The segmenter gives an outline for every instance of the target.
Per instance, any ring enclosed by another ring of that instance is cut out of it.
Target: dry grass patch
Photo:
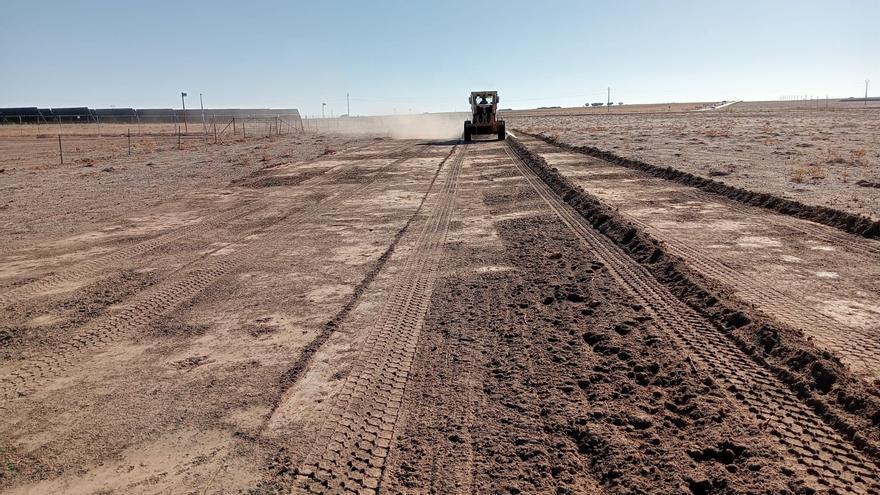
[[[803,183],[807,181],[814,183],[824,180],[827,176],[825,169],[817,164],[811,164],[810,165],[793,168],[790,174],[790,181],[796,183]]]
[[[851,150],[850,153],[849,161],[852,165],[864,167],[868,165],[867,156],[867,151],[863,148],[858,148],[860,149]]]
[[[712,138],[725,137],[729,137],[729,133],[724,130],[714,128],[710,128],[703,131],[702,134],[703,136]]]
[[[833,165],[848,165],[860,167],[864,167],[868,165],[867,156],[867,152],[863,147],[858,149],[850,150],[847,156],[842,154],[840,150],[827,150],[823,160],[826,164]]]

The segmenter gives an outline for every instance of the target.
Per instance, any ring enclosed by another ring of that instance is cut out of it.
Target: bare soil
[[[708,193],[530,139],[461,143],[297,134],[160,149],[56,166],[43,163],[49,156],[12,137],[1,143],[20,158],[0,179],[12,202],[2,211],[0,261],[0,490],[4,493],[677,493],[877,493],[880,489],[876,340],[877,244],[836,229],[720,199]]]
[[[510,126],[578,146],[590,146],[622,156],[716,180],[734,186],[812,205],[830,207],[880,220],[880,191],[871,185],[880,181],[880,125],[876,102],[866,107],[853,103],[830,102],[828,109],[823,101],[797,105],[790,103],[738,103],[718,111],[697,112],[693,111],[664,112],[657,109],[635,113],[626,113],[615,107],[612,113],[590,111],[554,113],[543,117],[540,113],[515,112],[509,115]]]

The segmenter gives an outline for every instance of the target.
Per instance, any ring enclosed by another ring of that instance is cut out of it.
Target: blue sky
[[[502,107],[567,106],[605,100],[606,87],[612,87],[612,99],[629,103],[737,99],[778,99],[781,95],[846,96],[863,94],[866,77],[880,89],[880,0],[807,1],[508,1],[504,2],[334,1],[210,1],[0,1],[0,106],[179,107],[179,91],[189,91],[188,105],[198,106],[198,92],[204,92],[206,107],[296,107],[309,114],[320,114],[322,101],[337,115],[345,112],[345,92],[351,92],[352,114],[465,110],[471,89],[499,89]]]

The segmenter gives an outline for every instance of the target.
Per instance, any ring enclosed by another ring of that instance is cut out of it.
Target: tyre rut
[[[623,213],[627,220],[645,230],[650,231],[652,236],[662,241],[670,253],[681,258],[705,275],[734,289],[743,300],[755,305],[770,317],[804,331],[813,337],[821,345],[837,353],[850,368],[852,372],[870,382],[880,378],[880,344],[870,331],[846,326],[778,290],[765,286],[757,280],[730,268],[722,262],[697,250],[630,215]]]
[[[874,256],[880,256],[880,241],[861,237],[857,235],[842,231],[838,228],[776,212],[769,212],[763,207],[746,205],[720,194],[695,189],[683,193],[697,201],[704,202],[722,203],[727,208],[750,217],[759,217],[768,223],[802,233],[814,239],[843,247],[852,252],[862,254]],[[601,158],[586,154],[589,158],[617,167],[624,168],[639,176],[679,183],[675,180],[657,176],[646,171],[635,169],[607,161]],[[572,153],[585,154],[570,150],[539,136],[523,133],[527,140],[533,140],[542,145],[562,153]]]
[[[256,212],[265,206],[257,200],[249,200],[244,203],[207,218],[196,224],[182,226],[160,235],[137,243],[92,260],[77,264],[76,266],[11,289],[0,295],[0,308],[4,308],[57,288],[69,282],[98,275],[114,268],[119,264],[136,258],[167,245],[208,232],[214,228],[221,227],[231,222]],[[303,182],[303,186],[312,186],[330,183],[342,165],[338,165],[328,169],[319,176]],[[406,149],[409,145],[393,149],[390,154]],[[306,161],[299,165],[304,165],[318,161],[324,157]],[[363,159],[369,159],[382,156],[378,154]]]
[[[833,489],[855,493],[874,493],[880,489],[880,469],[826,423],[773,374],[740,350],[733,341],[716,329],[714,325],[677,298],[645,269],[597,231],[555,193],[525,164],[509,149],[508,155],[526,179],[562,221],[599,257],[616,281],[628,290],[635,301],[651,312],[658,327],[668,333],[675,343],[690,355],[698,367],[722,383],[782,445],[781,454],[791,462],[800,477],[818,489]]]
[[[748,205],[759,207],[796,218],[808,220],[870,239],[877,239],[880,235],[880,221],[861,215],[823,206],[809,205],[768,193],[760,193],[668,167],[664,168],[637,160],[627,158],[589,146],[574,146],[543,135],[518,131],[531,138],[540,140],[555,147],[589,156],[624,167],[634,169],[664,179],[680,183],[689,186]]]
[[[31,394],[35,389],[74,365],[83,352],[115,341],[143,326],[193,297],[225,275],[231,272],[253,257],[273,241],[289,233],[290,228],[360,192],[372,183],[377,173],[399,165],[420,154],[424,150],[414,150],[375,171],[364,184],[341,184],[331,190],[327,198],[309,207],[298,206],[271,224],[262,226],[258,232],[263,236],[256,236],[253,231],[234,243],[219,247],[206,254],[195,263],[179,268],[159,284],[137,295],[117,312],[105,318],[94,320],[79,330],[76,335],[44,354],[23,359],[19,364],[0,380],[0,396],[5,403]],[[225,255],[218,254],[220,250],[233,252]]]
[[[282,376],[280,380],[281,391],[271,410],[267,415],[259,431],[264,431],[269,421],[283,399],[285,394],[294,384],[298,382],[311,363],[315,355],[335,331],[340,327],[351,312],[357,305],[364,293],[394,253],[401,239],[409,229],[411,225],[420,214],[434,184],[442,168],[455,152],[454,148],[439,164],[431,181],[418,207],[414,213],[398,231],[392,239],[388,247],[354,289],[338,312],[323,326],[321,331],[312,341],[307,344],[299,356]]]
[[[314,444],[318,447],[309,454],[298,469],[298,477],[294,488],[296,492],[327,493],[348,492],[375,493],[379,489],[387,456],[395,437],[395,430],[408,377],[415,354],[421,327],[428,308],[453,208],[459,172],[467,149],[465,144],[453,159],[445,180],[437,194],[437,199],[420,232],[394,286],[390,291],[378,319],[364,343],[354,369],[342,386]]]
[[[662,240],[670,253],[683,259],[705,275],[736,290],[742,299],[763,309],[767,316],[802,330],[813,337],[817,343],[834,352],[848,365],[853,373],[871,383],[880,377],[880,342],[873,331],[843,325],[830,317],[786,294],[732,269],[723,262],[628,214],[620,212],[628,221],[651,233],[654,238]],[[715,202],[722,201],[725,207],[751,218],[758,217],[772,224],[796,231],[815,239],[845,248],[852,252],[873,257],[880,255],[880,244],[869,239],[863,239],[830,227],[776,213],[768,212],[761,208],[746,206],[704,191],[684,191],[685,196],[699,202]],[[543,145],[567,153],[565,148],[545,141],[532,138]],[[632,170],[636,174],[645,174],[652,179],[658,178],[638,170]],[[609,209],[614,207],[603,202]]]

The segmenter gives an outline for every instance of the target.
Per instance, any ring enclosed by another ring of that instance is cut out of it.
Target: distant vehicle
[[[592,105],[590,106],[595,107],[600,107],[604,105],[604,103],[600,102],[595,102],[590,104]]]
[[[617,105],[622,105],[625,103],[621,102],[618,102]]]
[[[499,99],[496,91],[476,91],[471,93],[469,100],[472,112],[472,119],[464,122],[464,142],[470,142],[472,135],[489,134],[493,134],[497,135],[498,140],[504,140],[506,136],[505,120],[497,118],[497,106]]]

